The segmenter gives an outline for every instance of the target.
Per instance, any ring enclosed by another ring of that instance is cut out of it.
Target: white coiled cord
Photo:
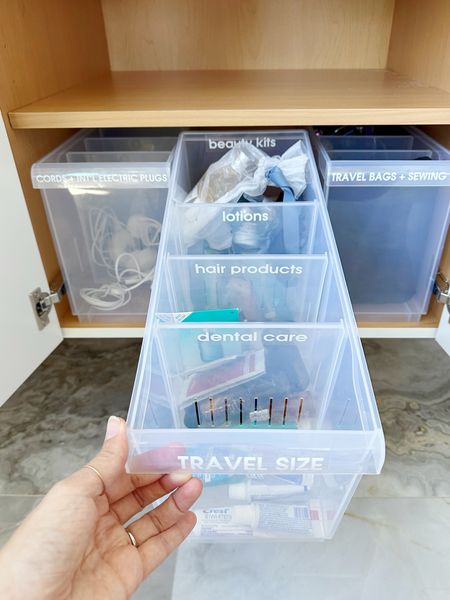
[[[153,279],[161,228],[161,224],[156,220],[140,215],[133,215],[126,225],[118,219],[110,209],[91,209],[89,213],[89,227],[92,240],[91,249],[91,255],[94,263],[107,269],[108,274],[116,280],[96,288],[88,287],[80,289],[80,295],[87,303],[101,311],[113,311],[124,306],[130,302],[132,296],[131,292],[147,282]]]

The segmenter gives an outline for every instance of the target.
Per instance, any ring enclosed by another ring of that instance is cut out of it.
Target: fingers
[[[195,526],[196,522],[196,515],[192,512],[187,512],[171,527],[159,535],[151,538],[137,549],[141,556],[144,572],[144,577],[146,577],[166,559],[185,539],[191,532]]]
[[[202,485],[200,480],[192,478],[181,486],[174,492],[160,505],[129,526],[128,529],[134,536],[139,546],[152,537],[163,533],[176,524],[179,520],[183,518],[200,495],[202,490]]]
[[[157,472],[164,473],[174,471],[179,468],[179,456],[186,453],[184,446],[178,443],[172,443],[161,447],[155,447],[143,452],[140,450],[138,454],[134,453],[129,457],[130,465],[130,471],[138,473],[148,473]]]
[[[89,464],[99,473],[97,474],[93,469],[83,468],[61,482],[60,486],[68,487],[75,490],[80,494],[86,495],[93,498],[100,495],[104,492],[108,492],[118,478],[124,475],[128,451],[128,445],[125,420],[115,417],[109,417],[104,444],[101,450]]]
[[[136,488],[145,486],[150,484],[161,478],[163,474],[162,473],[150,474],[129,474],[125,472],[115,480],[108,489],[108,498],[110,503],[114,503],[118,500],[126,496],[135,490]]]
[[[133,524],[128,528],[137,540],[138,550],[141,556],[145,577],[149,575],[157,566],[166,559],[168,555],[180,545],[193,529],[196,523],[196,515],[188,510],[201,494],[202,484],[200,480],[193,478],[176,490],[165,502]]]
[[[126,496],[112,503],[110,507],[122,525],[131,518],[153,502],[169,493],[186,483],[193,476],[188,472],[179,471],[170,474],[154,476],[152,481],[146,485],[139,487],[139,481],[136,481],[131,490]]]
[[[159,479],[166,473],[174,472],[179,469],[179,462],[177,457],[185,452],[184,448],[178,444],[172,444],[170,445],[152,449],[139,456],[145,457],[145,461],[138,461],[135,457],[131,456],[131,460],[130,467],[133,474],[130,475],[124,472],[108,489],[108,498],[111,504],[129,494],[137,488],[143,487]]]

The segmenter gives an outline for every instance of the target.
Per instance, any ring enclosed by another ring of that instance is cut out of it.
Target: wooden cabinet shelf
[[[11,124],[15,129],[53,128],[164,126],[168,127],[281,126],[323,124],[450,124],[450,93],[433,87],[429,87],[388,70],[370,69],[327,70],[323,69],[306,70],[200,71],[117,71],[69,88],[9,112]]]
[[[30,166],[67,139],[75,128],[102,127],[258,128],[297,127],[312,125],[419,125],[445,146],[450,144],[450,2],[445,0],[323,0],[213,0],[81,0],[6,2],[0,18],[0,31],[3,42],[0,57],[0,106],[48,282],[56,279],[60,269],[39,191],[31,188]],[[143,332],[140,324],[82,324],[71,314],[67,302],[57,310],[66,335],[126,335]],[[433,334],[443,309],[433,298],[427,315],[418,323],[359,324],[367,333],[376,330],[415,333],[419,337]],[[439,269],[450,277],[450,236]]]

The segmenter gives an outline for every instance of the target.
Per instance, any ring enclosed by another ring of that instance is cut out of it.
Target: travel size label
[[[326,460],[322,457],[303,457],[281,456],[276,458],[275,461],[269,461],[266,457],[245,455],[241,456],[233,454],[232,456],[209,456],[207,457],[191,455],[179,455],[177,458],[183,470],[210,472],[234,472],[238,471],[253,472],[262,472],[274,469],[275,471],[290,472],[300,472],[304,471],[313,472],[322,471]]]

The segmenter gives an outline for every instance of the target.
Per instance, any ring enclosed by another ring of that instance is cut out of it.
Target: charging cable
[[[92,241],[91,246],[91,258],[95,264],[105,268],[112,281],[97,288],[91,287],[81,288],[80,293],[81,298],[92,306],[102,311],[113,311],[124,306],[129,303],[132,297],[131,292],[147,282],[153,280],[154,273],[161,228],[161,224],[154,219],[140,215],[132,215],[126,224],[119,220],[110,209],[90,209],[89,214],[89,230]]]

